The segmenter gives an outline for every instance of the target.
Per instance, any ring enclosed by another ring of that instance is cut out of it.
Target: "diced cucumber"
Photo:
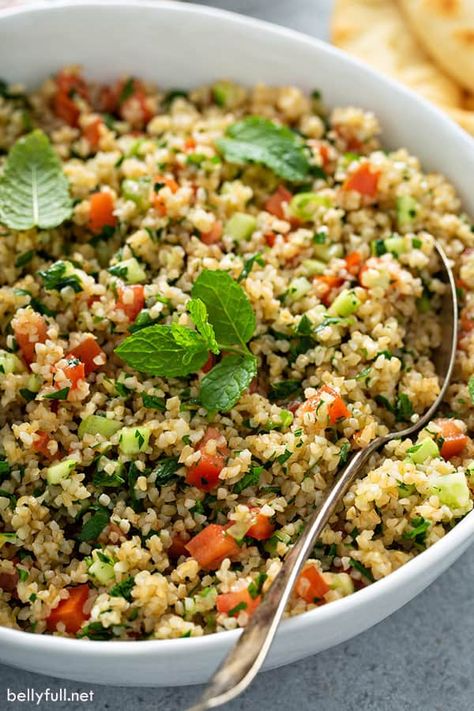
[[[256,228],[257,224],[256,218],[254,216],[240,212],[235,212],[225,224],[225,234],[231,237],[237,242],[247,240],[251,237]]]
[[[288,300],[292,302],[296,302],[305,296],[311,289],[311,284],[306,277],[297,277],[292,280],[289,285],[287,296]]]
[[[150,428],[143,426],[138,427],[123,427],[120,434],[119,447],[121,452],[126,455],[130,455],[137,454],[146,450],[148,446],[150,437]]]
[[[316,211],[320,207],[331,207],[331,201],[328,197],[312,192],[301,192],[293,196],[289,204],[289,212],[295,217],[304,221],[308,221],[312,219]]]
[[[466,513],[470,508],[471,501],[466,476],[463,471],[456,471],[449,474],[437,476],[433,476],[429,478],[431,493],[437,495],[440,503],[445,505],[454,510],[461,510]]]
[[[229,80],[222,80],[215,83],[212,88],[212,92],[215,103],[219,106],[225,108],[231,108],[237,106],[245,96],[245,90],[240,86]]]
[[[338,316],[344,318],[356,312],[361,303],[353,290],[345,289],[339,294],[328,309],[328,313],[332,316]]]
[[[75,459],[67,459],[51,466],[47,470],[47,480],[48,484],[52,485],[56,485],[60,483],[64,479],[68,478],[71,473],[75,468],[77,463]]]
[[[415,445],[406,451],[412,462],[416,464],[421,464],[430,458],[436,458],[440,456],[440,452],[438,446],[434,440],[430,438],[425,438],[422,442]]]
[[[130,284],[134,284],[143,283],[147,278],[146,273],[136,258],[132,257],[132,258],[119,262],[108,269],[109,273],[122,279]]]
[[[391,279],[388,271],[382,268],[368,266],[370,267],[362,272],[360,279],[362,285],[367,288],[381,288],[385,290],[389,287]]]
[[[26,371],[26,368],[24,364],[21,360],[16,354],[8,352],[4,350],[0,350],[0,374],[16,374],[21,373]]]
[[[107,417],[96,415],[90,415],[81,421],[78,430],[78,436],[82,439],[86,433],[92,435],[99,434],[108,439],[122,427],[121,423],[116,420],[107,418]]]
[[[271,555],[275,554],[278,543],[281,542],[287,545],[291,543],[291,536],[283,531],[276,531],[264,544],[264,550]]]
[[[323,262],[315,259],[307,259],[302,261],[302,266],[305,272],[306,276],[310,277],[315,275],[319,275],[323,274],[325,270],[327,265]]]
[[[413,221],[416,216],[419,209],[419,203],[412,197],[408,195],[399,196],[396,201],[396,206],[397,222],[400,227],[408,227]]]
[[[88,572],[89,576],[101,584],[106,585],[114,580],[115,580],[114,566],[113,562],[106,562],[97,558],[93,562],[89,567]]]
[[[398,256],[408,251],[407,250],[406,241],[404,237],[400,236],[392,236],[394,237],[386,238],[384,241],[387,252],[389,252]]]
[[[332,258],[342,258],[344,254],[343,246],[339,243],[315,243],[313,246],[313,250],[315,257],[325,262],[329,262]]]
[[[354,591],[354,584],[352,579],[350,575],[346,573],[333,573],[325,572],[324,577],[327,583],[331,589],[341,593],[344,596],[351,595]]]
[[[17,535],[15,532],[1,532],[0,535],[0,548],[6,543],[11,543],[9,544],[17,545],[19,542]]]
[[[147,210],[150,205],[150,195],[151,183],[148,178],[140,178],[137,180],[127,179],[123,180],[122,185],[121,185],[123,197],[127,200],[133,201],[140,210]]]
[[[27,389],[34,393],[38,393],[41,388],[43,381],[40,376],[35,374],[31,374],[28,378],[27,383]]]

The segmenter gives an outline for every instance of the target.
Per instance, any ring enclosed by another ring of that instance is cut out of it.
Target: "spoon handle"
[[[380,440],[374,440],[369,446],[355,453],[340,473],[333,487],[329,489],[309,520],[302,535],[290,551],[273,583],[242,633],[238,641],[212,677],[201,699],[188,711],[204,711],[225,703],[236,697],[251,683],[263,664],[271,645],[298,576],[315,543],[341,499],[370,455],[380,444]]]

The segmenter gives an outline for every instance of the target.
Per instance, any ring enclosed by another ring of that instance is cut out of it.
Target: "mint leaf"
[[[207,309],[204,303],[201,299],[197,298],[198,299],[191,299],[188,303],[187,308],[199,333],[202,335],[206,342],[208,348],[212,353],[217,354],[219,353],[219,348],[217,344],[213,327],[209,322]]]
[[[191,350],[177,342],[171,326],[163,325],[153,325],[136,332],[124,340],[115,350],[118,356],[131,367],[141,372],[154,375],[172,377],[184,376],[198,371],[206,361],[208,357],[208,350],[205,344],[199,349]]]
[[[199,276],[192,288],[192,296],[197,299],[201,299],[207,309],[209,320],[213,327],[217,341],[221,346],[242,345],[244,347],[255,331],[256,323],[255,315],[249,300],[243,289],[225,271],[216,271],[204,270]]]
[[[291,182],[303,182],[309,174],[310,167],[301,137],[295,132],[285,126],[280,126],[265,118],[255,116],[244,119],[228,127],[225,137],[218,140],[216,145],[230,163],[243,164],[254,162],[265,165],[277,175]]]
[[[207,344],[201,335],[196,331],[176,323],[171,323],[171,333],[176,343],[186,349],[191,354],[207,349]]]
[[[72,204],[69,194],[69,186],[59,158],[51,145],[47,136],[41,130],[37,130],[17,140],[8,155],[3,175],[0,180],[0,222],[10,228],[17,230],[26,230],[35,227],[46,229],[57,227],[70,217],[72,212]]]
[[[228,355],[208,373],[204,377],[201,382],[200,395],[200,403],[210,412],[218,411],[227,412],[236,404],[242,394],[249,386],[257,372],[257,359],[251,355]]]

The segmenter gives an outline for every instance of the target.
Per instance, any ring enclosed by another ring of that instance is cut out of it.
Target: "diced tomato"
[[[440,451],[441,455],[445,460],[460,455],[469,441],[469,439],[462,431],[456,423],[448,419],[440,419],[435,422],[441,427],[441,436],[444,440]]]
[[[51,440],[51,438],[49,434],[43,431],[37,431],[35,439],[33,443],[33,450],[38,453],[46,457],[50,458],[54,458],[55,455],[52,455],[48,448],[48,445]]]
[[[348,418],[351,414],[344,401],[340,396],[337,396],[332,403],[328,406],[328,412],[329,420],[332,425],[335,425],[339,420]]]
[[[331,400],[327,401],[327,407],[329,424],[334,425],[338,423],[340,419],[346,418],[350,417],[350,412],[341,396],[334,389],[327,385],[324,385],[318,392],[317,394],[304,402],[299,409],[302,413],[307,412],[316,411],[321,400],[321,393],[326,393],[332,396]]]
[[[321,143],[319,146],[319,151],[323,165],[323,167],[326,167],[329,163],[330,161],[329,148],[326,144]]]
[[[376,195],[378,187],[378,183],[381,173],[381,171],[373,169],[369,163],[362,163],[355,172],[350,174],[343,183],[342,189],[346,191],[355,191],[367,197],[373,197]]]
[[[228,557],[230,558],[238,555],[240,549],[234,538],[226,533],[226,527],[218,524],[210,524],[188,542],[185,546],[187,550],[203,569],[214,570],[218,568],[223,560]]]
[[[72,390],[76,389],[79,381],[85,379],[85,366],[83,362],[77,358],[68,356],[66,360],[66,364],[60,367],[60,369],[68,379],[71,383],[70,388]],[[58,387],[62,387],[60,384]]]
[[[202,365],[201,371],[204,373],[208,373],[212,368],[216,362],[216,357],[213,353],[209,353],[209,356],[207,360],[203,366]]]
[[[330,589],[322,574],[315,565],[311,564],[306,566],[299,576],[295,588],[296,594],[308,603],[318,603]]]
[[[139,284],[133,285],[123,285],[117,287],[118,298],[116,304],[116,308],[122,310],[127,316],[130,322],[134,322],[138,314],[144,307],[145,302],[144,291],[144,286]]]
[[[159,191],[163,185],[164,186],[168,187],[173,194],[176,193],[179,188],[178,183],[174,179],[161,176],[157,176],[154,180],[154,186],[152,194],[152,203],[155,210],[162,216],[166,216],[167,210],[165,201]]]
[[[217,437],[210,437],[206,435],[199,444],[198,448],[201,453],[201,458],[198,462],[188,469],[186,476],[186,482],[191,486],[195,486],[203,491],[210,491],[218,485],[219,481],[219,475],[225,465],[225,458],[220,447],[215,454],[208,454],[205,450],[206,443],[211,439],[216,439],[221,437],[220,433],[215,430]]]
[[[75,101],[75,96],[79,96],[88,102],[89,94],[85,81],[79,74],[70,72],[63,70],[56,76],[56,83],[57,89],[53,99],[53,110],[56,116],[72,127],[77,127],[80,110]]]
[[[84,138],[86,138],[93,149],[97,148],[100,140],[101,134],[101,127],[103,123],[102,119],[96,118],[85,126],[82,131]]]
[[[209,232],[204,233],[200,233],[200,239],[204,244],[209,245],[216,244],[221,240],[223,232],[223,226],[221,221],[215,221],[213,226]]]
[[[150,109],[147,102],[147,96],[142,82],[136,79],[130,79],[120,82],[116,90],[119,115],[133,126],[137,126],[141,127],[149,122],[153,116],[153,112]],[[131,89],[127,98],[121,99],[125,88],[129,86],[131,81]]]
[[[292,400],[294,401],[290,401],[286,406],[286,410],[287,409],[294,414],[296,413],[296,412],[302,404],[301,400]]]
[[[117,219],[113,212],[114,210],[114,203],[112,195],[108,192],[96,192],[90,196],[90,205],[89,228],[95,235],[100,234],[105,227],[116,227]]]
[[[356,251],[348,254],[345,259],[346,264],[346,268],[348,272],[355,276],[359,273],[361,267],[362,259],[361,254]]]
[[[97,107],[99,111],[110,114],[114,114],[117,108],[118,97],[116,88],[108,86],[104,86],[100,88]]]
[[[238,591],[220,594],[217,597],[216,606],[219,613],[225,613],[229,616],[238,616],[241,611],[246,612],[250,617],[261,602],[261,597],[260,595],[253,599],[247,588]]]
[[[15,338],[25,362],[29,365],[36,359],[35,345],[38,343],[45,343],[47,336],[47,325],[43,317],[36,312],[28,309],[23,315],[15,320],[14,331]]]
[[[333,290],[340,287],[344,283],[344,279],[341,277],[330,275],[321,275],[314,278],[318,284],[324,285],[324,288],[318,297],[322,300],[321,301],[325,306],[329,306],[332,300],[332,294]]]
[[[266,243],[269,247],[273,248],[276,242],[276,234],[273,232],[269,232],[265,233],[264,238]]]
[[[211,440],[219,440],[222,436],[219,431],[214,428],[208,428],[205,435],[198,445],[198,449],[201,453],[201,458],[197,463],[188,469],[186,476],[186,481],[189,485],[194,486],[204,491],[210,491],[218,485],[220,473],[224,467],[228,451],[226,446],[219,445],[213,454],[206,453],[206,445]]]
[[[473,330],[474,330],[474,319],[469,316],[469,315],[465,313],[461,313],[460,323],[462,332],[469,332]]]
[[[89,617],[89,614],[84,612],[84,607],[88,599],[89,593],[89,588],[87,584],[83,584],[76,587],[68,588],[69,593],[69,597],[60,601],[58,605],[52,609],[46,620],[48,630],[52,632],[56,630],[58,624],[62,623],[68,633],[75,634]]]
[[[18,572],[16,570],[12,572],[0,572],[0,590],[11,593],[15,592],[18,584],[19,578]]]
[[[167,554],[171,559],[175,560],[182,556],[188,557],[189,553],[186,547],[188,541],[184,539],[180,534],[176,534],[172,536],[172,541],[170,547],[166,550]]]
[[[93,336],[87,336],[74,348],[66,356],[76,358],[83,362],[86,376],[102,367],[106,361],[105,353],[98,344],[96,340]],[[100,357],[102,362],[97,364],[96,360]]]
[[[269,517],[263,514],[256,508],[255,522],[247,531],[246,535],[257,540],[266,540],[271,537],[274,531],[274,527]]]
[[[190,136],[186,138],[185,143],[185,150],[190,151],[194,150],[196,147],[196,142],[194,138]]]
[[[293,196],[291,192],[282,185],[280,185],[275,192],[265,201],[264,207],[266,211],[281,219],[286,219],[283,205],[290,202]]]

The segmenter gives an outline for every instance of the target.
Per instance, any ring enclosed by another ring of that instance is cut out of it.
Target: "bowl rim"
[[[209,6],[191,4],[175,0],[58,0],[53,4],[48,0],[28,1],[24,4],[0,9],[0,24],[8,18],[35,13],[59,12],[67,8],[122,7],[137,9],[144,8],[158,11],[163,10],[191,15],[195,14],[216,18],[249,28],[257,29],[291,41],[310,45],[319,51],[358,68],[362,73],[370,75],[400,94],[407,96],[411,101],[423,105],[425,111],[429,112],[459,141],[463,142],[468,150],[473,150],[472,138],[438,108],[403,85],[326,42],[296,30],[265,20],[243,15],[237,12]],[[283,620],[277,633],[277,638],[284,634],[292,635],[304,632],[308,624],[331,622],[352,609],[353,615],[361,608],[365,608],[388,592],[393,593],[403,588],[413,574],[420,578],[453,550],[474,535],[474,510],[472,510],[438,541],[430,547],[388,575],[346,597]],[[188,638],[137,640],[90,640],[41,634],[0,626],[0,642],[37,652],[73,653],[86,654],[93,649],[106,651],[108,657],[114,658],[145,653],[179,654],[189,649],[196,651],[198,647],[204,651],[218,648],[223,651],[234,643],[243,630],[237,629]]]

